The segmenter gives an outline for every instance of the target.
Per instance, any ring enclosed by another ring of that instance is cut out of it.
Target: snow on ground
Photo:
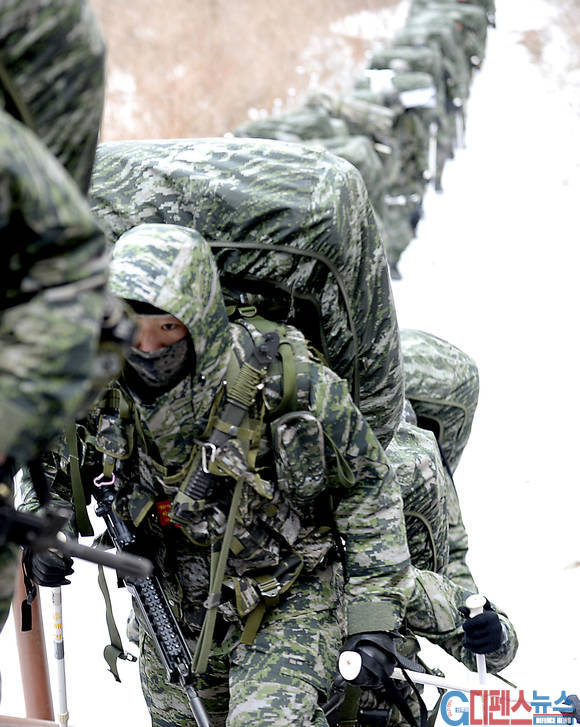
[[[580,558],[578,531],[580,499],[576,414],[580,409],[580,392],[576,379],[580,257],[578,227],[580,161],[578,104],[572,79],[567,85],[566,35],[558,25],[558,5],[544,0],[498,0],[498,28],[490,33],[487,60],[474,84],[468,110],[467,145],[445,169],[443,194],[429,193],[418,237],[404,255],[400,267],[404,280],[393,284],[400,325],[428,330],[460,346],[478,362],[481,379],[480,402],[471,437],[456,476],[471,545],[471,564],[482,591],[508,612],[520,635],[520,653],[504,674],[518,685],[555,698],[562,691],[580,691],[580,624],[578,620],[580,569],[568,567]],[[102,598],[97,588],[95,567],[76,562],[73,585],[63,589],[64,639],[67,658],[70,723],[85,727],[150,723],[140,691],[136,664],[119,663],[123,684],[116,684],[99,655],[107,641]],[[0,668],[3,684],[1,713],[24,716],[12,621],[0,636]],[[430,665],[442,668],[448,676],[467,678],[463,669],[435,647],[426,645],[425,658]],[[546,43],[542,63],[538,64],[522,41],[533,30]],[[121,630],[128,605],[127,593],[116,590],[110,577]],[[43,588],[43,603],[47,640],[51,637],[50,594]]]
[[[562,81],[565,63],[562,31],[553,25],[557,13],[552,5],[541,0],[522,3],[498,2],[498,29],[490,32],[488,54],[482,72],[474,81],[467,122],[467,145],[445,169],[443,195],[429,194],[418,237],[404,255],[400,267],[404,280],[393,283],[400,326],[425,329],[460,346],[478,362],[481,380],[480,400],[471,438],[455,477],[470,538],[470,563],[481,590],[506,610],[519,631],[520,653],[504,674],[518,685],[557,697],[562,690],[580,691],[580,624],[576,605],[580,594],[580,570],[568,567],[580,558],[578,519],[580,512],[580,480],[576,464],[578,433],[576,415],[580,402],[577,372],[579,293],[578,193],[580,189],[579,118],[572,105],[576,98]],[[537,65],[521,41],[525,30],[543,30],[549,63]],[[464,673],[431,646],[427,663],[443,667],[448,675]]]

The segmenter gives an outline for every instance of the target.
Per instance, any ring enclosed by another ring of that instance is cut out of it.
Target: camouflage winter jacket
[[[405,534],[400,493],[389,470],[385,453],[349,395],[347,383],[309,355],[302,334],[288,326],[282,333],[283,346],[291,348],[297,371],[296,401],[284,417],[277,414],[285,391],[280,359],[269,368],[262,393],[237,437],[232,438],[216,455],[215,466],[245,478],[226,576],[240,618],[248,614],[264,595],[259,574],[278,572],[283,563],[300,561],[292,576],[313,571],[330,558],[337,558],[334,526],[344,541],[346,571],[345,598],[348,632],[398,628],[414,585]],[[169,391],[146,403],[133,394],[130,428],[136,442],[118,473],[117,510],[153,542],[152,552],[174,601],[181,601],[185,621],[207,597],[207,543],[222,536],[231,494],[231,480],[219,477],[194,529],[175,528],[157,515],[191,474],[216,400],[231,374],[260,336],[251,320],[229,324],[211,250],[196,231],[170,225],[142,225],[124,234],[116,243],[111,270],[111,289],[121,298],[148,303],[173,315],[187,325],[195,351],[195,370]],[[265,413],[258,434],[256,466],[249,465],[241,432],[262,419],[262,404]],[[85,443],[101,445],[112,438],[106,427],[93,440],[95,416],[77,428]],[[52,461],[62,470],[55,479],[54,495],[70,499],[65,459]],[[99,463],[91,446],[86,446],[83,468],[90,478],[98,474]],[[304,436],[299,421],[302,415],[315,424],[316,437]],[[227,602],[219,608],[232,621],[236,616]]]
[[[0,104],[5,110],[0,112],[0,227],[3,232],[2,258],[3,284],[0,296],[0,408],[3,422],[0,432],[0,452],[22,463],[34,456],[81,408],[91,390],[90,380],[103,363],[115,370],[115,361],[95,361],[104,307],[107,262],[105,239],[80,192],[87,192],[100,118],[104,79],[104,43],[85,2],[66,0],[48,4],[33,0],[9,0],[0,6]]]

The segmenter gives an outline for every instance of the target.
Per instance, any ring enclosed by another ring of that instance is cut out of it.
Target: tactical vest
[[[227,604],[232,604],[243,624],[242,643],[252,643],[267,607],[274,605],[304,571],[312,570],[339,547],[329,524],[315,521],[317,511],[329,512],[329,507],[315,507],[326,491],[325,447],[336,455],[338,478],[346,485],[352,485],[354,475],[332,442],[326,438],[319,420],[308,410],[312,356],[302,335],[293,329],[264,320],[246,308],[234,353],[230,359],[225,384],[214,399],[205,432],[193,448],[189,462],[178,472],[170,475],[146,444],[147,439],[139,421],[137,409],[117,386],[108,390],[98,408],[98,430],[94,437],[84,432],[83,441],[103,456],[103,481],[114,480],[115,470],[131,459],[139,439],[140,483],[131,498],[123,499],[122,486],[116,510],[138,527],[157,509],[161,526],[178,525],[185,536],[198,546],[211,548],[209,595],[204,603],[205,616],[194,660],[198,674],[206,669],[218,610],[231,607],[222,603],[223,587],[232,594]],[[255,470],[265,427],[269,427],[277,488]],[[252,527],[255,511],[263,513],[285,540],[276,551],[264,532]],[[71,472],[78,513],[87,501],[75,481],[76,459],[71,436]],[[264,387],[270,381],[279,381],[273,408],[267,408]],[[211,500],[211,488],[227,493],[228,502],[221,511]],[[155,480],[174,490],[172,500],[161,500]],[[241,572],[225,572],[230,555],[233,561],[249,562]],[[269,347],[268,355],[260,357],[260,350]],[[306,517],[310,527],[301,526]],[[270,567],[262,556],[272,559]]]

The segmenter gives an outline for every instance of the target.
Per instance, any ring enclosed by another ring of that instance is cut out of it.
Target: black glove
[[[470,618],[468,608],[463,606],[458,609],[466,618],[462,625],[465,632],[464,646],[471,651],[478,654],[486,654],[491,653],[499,649],[502,643],[503,633],[501,622],[498,615],[492,608],[490,603],[486,600],[483,613]]]
[[[372,632],[356,634],[348,638],[340,652],[353,651],[361,655],[362,663],[358,676],[348,681],[359,686],[380,686],[383,682],[383,677],[391,675],[397,662],[394,656],[394,645],[392,637],[384,632]]]
[[[41,586],[54,587],[70,584],[70,581],[65,577],[73,573],[73,561],[71,557],[61,555],[53,551],[34,552],[31,547],[24,547],[23,561],[27,574],[34,583]]]

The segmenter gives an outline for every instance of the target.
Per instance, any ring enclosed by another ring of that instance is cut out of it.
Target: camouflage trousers
[[[344,634],[344,620],[331,580],[321,585],[312,575],[294,584],[291,596],[269,612],[253,643],[249,645],[239,643],[239,632],[235,635],[232,649],[216,649],[210,658],[207,672],[197,679],[195,686],[204,702],[213,727],[288,727],[292,725],[308,725],[324,727],[328,724],[321,708],[336,670],[337,660]],[[192,727],[193,719],[185,693],[179,687],[167,684],[165,670],[157,658],[152,641],[141,627],[140,650],[140,671],[142,688],[152,719],[152,727]],[[195,642],[189,641],[193,651]]]
[[[12,544],[5,544],[0,550],[0,631],[2,630],[8,617],[12,601],[14,590],[14,586],[19,559],[18,560],[19,551],[18,547]]]

